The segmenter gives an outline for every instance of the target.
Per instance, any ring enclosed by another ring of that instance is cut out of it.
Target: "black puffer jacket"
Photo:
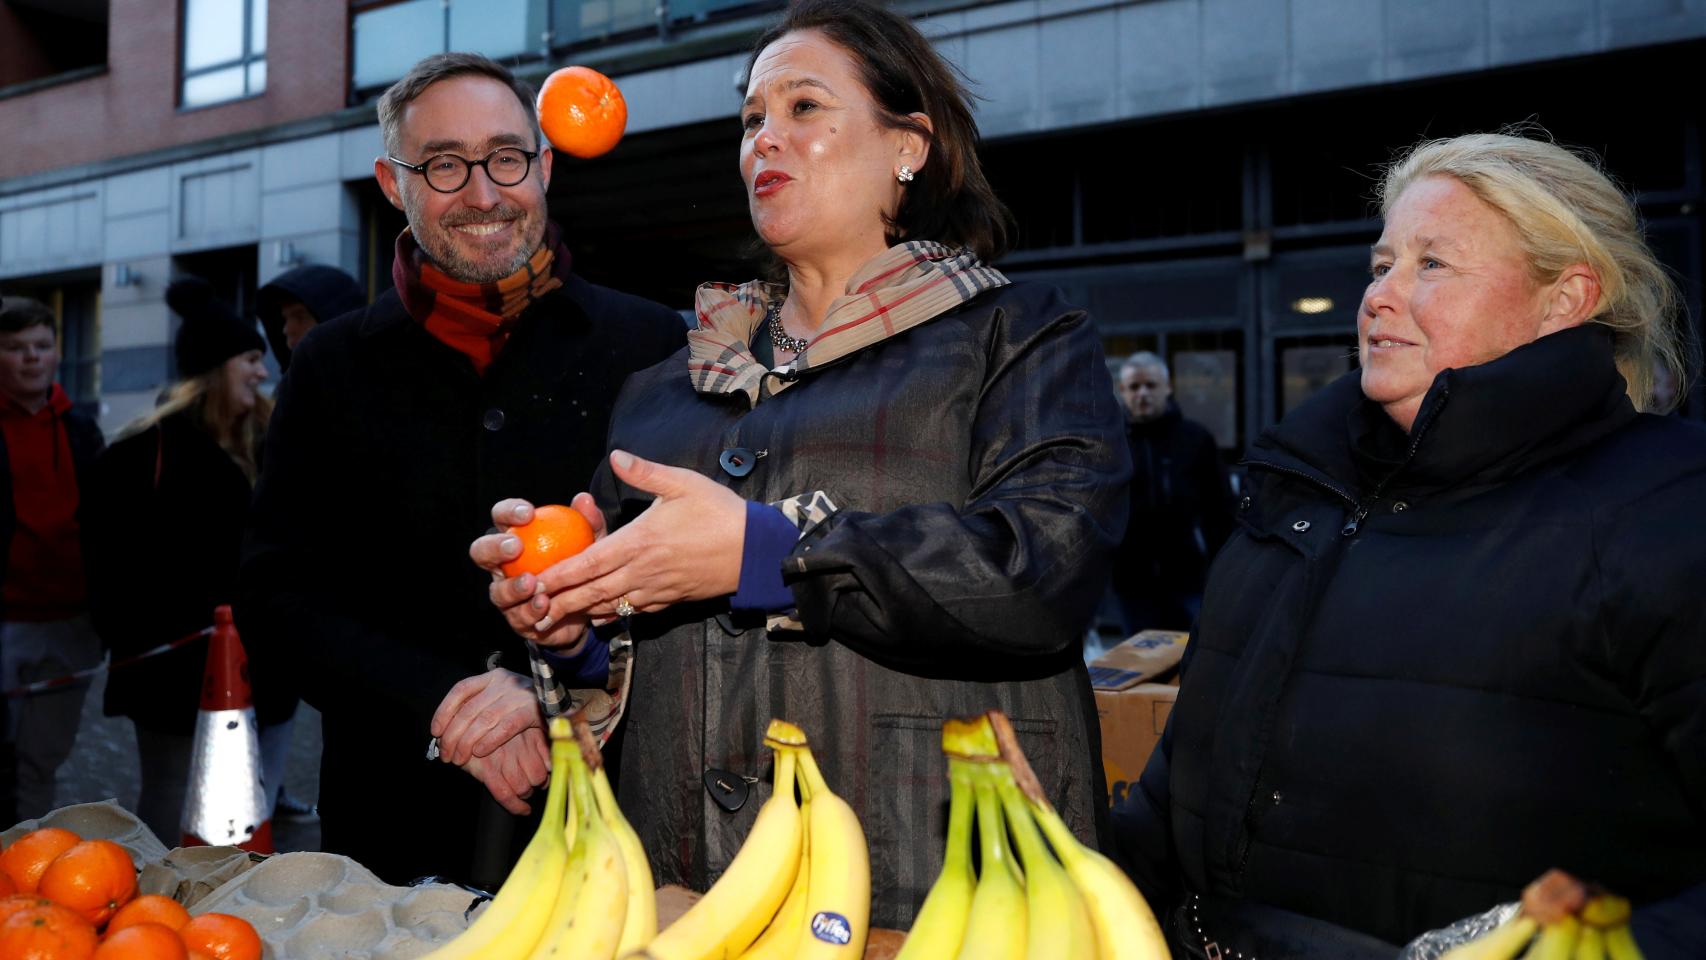
[[[366,306],[366,293],[354,279],[339,269],[324,265],[313,264],[295,268],[275,278],[258,291],[256,312],[266,333],[269,345],[282,370],[288,369],[293,355],[283,332],[284,320],[282,312],[285,305],[292,301],[300,302],[313,314],[317,323],[325,323]]]
[[[1551,335],[1485,365],[1441,373],[1406,438],[1362,393],[1355,373],[1331,385],[1258,440],[1249,465],[1253,495],[1241,504],[1241,528],[1215,562],[1182,688],[1164,743],[1116,819],[1126,857],[1146,892],[1167,903],[1186,891],[1277,906],[1401,944],[1419,933],[1516,897],[1522,885],[1555,866],[1633,897],[1640,909],[1636,930],[1649,957],[1706,955],[1706,942],[1690,942],[1706,873],[1706,432],[1697,424],[1636,413],[1625,397],[1604,327],[1589,326]]]

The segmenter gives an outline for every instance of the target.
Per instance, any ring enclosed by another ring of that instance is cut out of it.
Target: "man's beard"
[[[437,268],[454,279],[466,283],[477,284],[494,282],[517,272],[525,266],[541,243],[544,230],[542,218],[532,216],[523,208],[505,203],[486,211],[458,211],[447,214],[436,221],[426,221],[415,208],[406,210],[416,240]],[[504,221],[513,220],[522,241],[510,256],[495,262],[489,259],[476,260],[469,257],[451,231],[457,226]]]

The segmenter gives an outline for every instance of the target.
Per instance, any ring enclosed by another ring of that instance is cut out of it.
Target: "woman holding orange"
[[[702,285],[687,350],[628,379],[613,414],[608,463],[575,503],[602,536],[590,549],[543,572],[495,581],[491,596],[523,638],[570,653],[589,647],[588,621],[623,615],[638,646],[618,788],[661,881],[703,887],[726,867],[748,832],[760,800],[717,783],[766,782],[761,739],[772,716],[804,726],[834,786],[859,812],[872,849],[874,923],[904,927],[939,867],[946,794],[939,747],[941,718],[999,707],[1013,718],[1055,802],[1081,837],[1094,838],[1104,810],[1097,723],[1079,643],[1124,528],[1127,455],[1107,367],[1089,317],[1049,289],[1011,282],[988,264],[1006,248],[1008,216],[981,173],[969,98],[953,72],[907,19],[860,0],[804,0],[760,39],[749,62],[738,163],[755,227],[775,260],[774,281]],[[501,532],[475,542],[473,558],[494,573],[521,549],[517,537]],[[493,509],[500,528],[528,521],[532,506],[512,499]]]

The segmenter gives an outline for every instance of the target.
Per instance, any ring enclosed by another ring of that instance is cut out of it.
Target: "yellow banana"
[[[1571,960],[1606,960],[1607,956],[1604,941],[1604,931],[1596,927],[1582,924],[1580,936],[1577,942]]]
[[[1005,764],[991,764],[990,773],[996,785],[1009,828],[1016,842],[1025,874],[1025,886],[1028,909],[1027,960],[1051,960],[1055,958],[1089,959],[1095,955],[1096,945],[1085,903],[1062,866],[1049,851],[1037,827],[1029,808]]]
[[[621,813],[602,764],[593,771],[592,784],[600,815],[615,835],[623,855],[628,892],[624,923],[617,952],[618,957],[645,945],[657,934],[657,919],[654,881],[643,846],[632,826]]]
[[[1445,953],[1439,960],[1507,960],[1517,957],[1534,936],[1539,924],[1534,918],[1526,915],[1517,915],[1482,936],[1453,948]]]
[[[786,898],[773,919],[756,941],[740,956],[739,960],[791,960],[806,924],[806,895],[811,863],[811,838],[807,830],[802,837],[801,855],[793,884]],[[798,764],[795,760],[795,782],[801,793],[800,807],[802,823],[810,824],[810,794],[805,784],[798,779]],[[777,789],[785,789],[778,784]]]
[[[1604,936],[1607,954],[1610,960],[1644,960],[1628,925],[1624,924],[1607,929]]]
[[[529,960],[610,960],[615,957],[624,924],[628,893],[628,879],[621,843],[599,812],[588,765],[599,763],[598,751],[583,720],[577,720],[577,733],[583,734],[579,750],[569,756],[570,774],[575,803],[576,835],[566,875],[550,923]]]
[[[1625,898],[1609,894],[1601,894],[1589,898],[1582,908],[1580,916],[1584,924],[1604,929],[1626,925],[1632,912],[1630,902]]]
[[[970,908],[965,934],[957,954],[958,960],[1025,960],[1027,945],[1028,913],[1025,888],[1006,840],[1006,826],[998,796],[987,770],[988,764],[951,759],[950,763],[967,764],[974,790],[980,851],[979,877]]]
[[[798,756],[800,774],[810,791],[810,819],[807,830],[812,850],[811,868],[806,890],[805,925],[793,960],[858,960],[863,957],[869,929],[871,895],[869,852],[864,832],[852,807],[830,791],[808,747],[801,745]]]
[[[804,739],[793,725],[773,721],[766,742],[777,747],[773,793],[760,810],[748,837],[727,869],[706,894],[679,919],[658,934],[645,949],[652,960],[720,960],[739,956],[769,924],[794,882],[800,860],[804,827],[792,788],[796,753],[786,748],[793,739]]]
[[[1163,934],[1147,902],[1121,869],[1106,857],[1080,843],[1052,807],[1023,754],[1009,720],[997,710],[987,714],[998,744],[1001,758],[1006,761],[1019,788],[1025,794],[1036,821],[1083,898],[1090,917],[1098,960],[1151,960],[1170,957]]]
[[[1543,925],[1537,938],[1524,956],[1533,960],[1571,960],[1580,934],[1581,924],[1574,915],[1566,914],[1556,922]]]
[[[975,802],[968,774],[956,767],[956,761],[950,760],[950,803],[944,866],[916,916],[910,932],[896,960],[939,960],[957,955],[965,936],[976,880],[971,861],[971,828]]]
[[[451,942],[427,955],[427,960],[457,960],[479,958],[502,960],[525,957],[543,934],[564,875],[568,852],[564,834],[570,758],[577,749],[568,720],[558,717],[550,721],[552,772],[540,826],[495,897],[470,927]]]

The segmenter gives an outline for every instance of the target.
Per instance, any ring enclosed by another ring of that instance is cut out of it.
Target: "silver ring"
[[[635,614],[636,610],[626,595],[618,598],[615,607],[615,611],[617,615],[624,618],[631,617]]]

